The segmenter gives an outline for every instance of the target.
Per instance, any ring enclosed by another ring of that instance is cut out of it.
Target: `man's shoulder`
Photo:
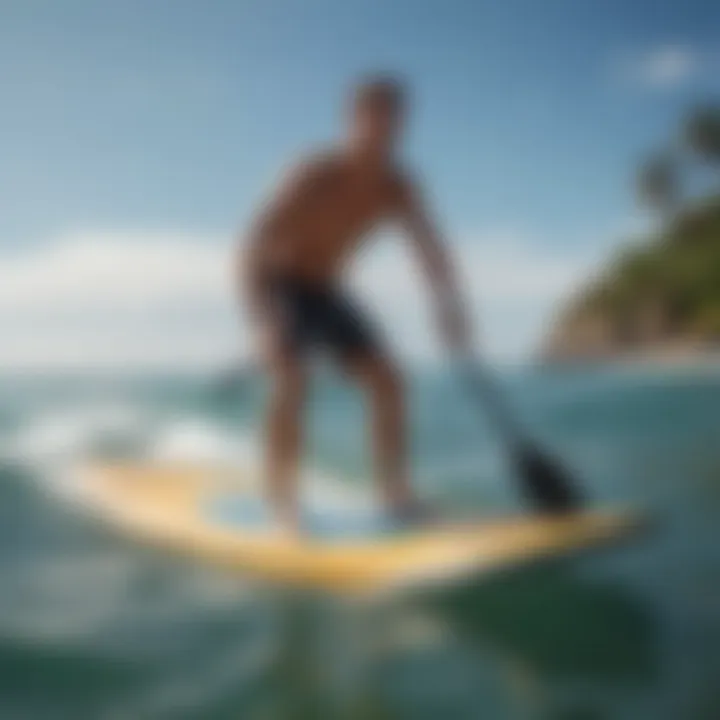
[[[276,193],[281,196],[295,198],[299,196],[306,196],[326,187],[330,187],[337,178],[338,174],[338,166],[336,158],[332,151],[319,150],[297,157],[284,168],[276,184]]]
[[[343,162],[339,151],[332,148],[320,148],[307,153],[296,160],[291,171],[294,177],[304,182],[315,183],[330,180],[334,180],[343,169]]]

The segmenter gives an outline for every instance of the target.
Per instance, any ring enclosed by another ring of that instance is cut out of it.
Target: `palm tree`
[[[695,109],[686,120],[684,131],[684,138],[688,147],[699,156],[712,163],[720,163],[720,106],[706,105]]]
[[[637,190],[640,200],[654,209],[659,211],[665,216],[669,215],[676,207],[679,193],[677,168],[675,160],[671,155],[665,153],[652,156],[641,168],[637,180]]]

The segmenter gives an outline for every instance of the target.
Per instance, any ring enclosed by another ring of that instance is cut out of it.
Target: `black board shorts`
[[[378,334],[364,311],[339,288],[334,286],[317,285],[293,278],[276,278],[266,282],[266,300],[271,320],[279,334],[283,349],[294,355],[303,356],[316,352],[326,352],[342,360],[378,354],[382,350]]]

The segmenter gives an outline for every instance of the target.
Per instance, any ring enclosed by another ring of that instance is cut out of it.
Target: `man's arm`
[[[400,208],[400,218],[418,252],[423,269],[434,292],[439,324],[443,338],[451,350],[462,352],[469,350],[471,334],[466,304],[462,298],[457,277],[445,243],[416,186],[412,183],[405,181],[402,188]]]

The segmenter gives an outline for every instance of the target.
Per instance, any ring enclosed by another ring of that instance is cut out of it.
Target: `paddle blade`
[[[525,445],[519,448],[515,448],[515,459],[517,472],[519,473],[525,495],[543,512],[556,513],[572,512],[581,510],[584,504],[582,498],[577,490],[577,483],[559,462],[540,451],[537,447],[530,445]]]

